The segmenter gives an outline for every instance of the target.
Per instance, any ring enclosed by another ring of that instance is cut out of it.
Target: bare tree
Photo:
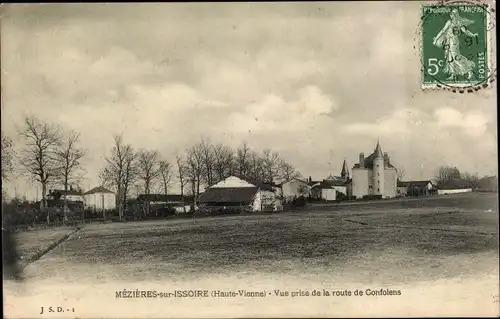
[[[177,171],[177,176],[179,181],[181,197],[182,201],[184,201],[184,192],[186,185],[187,181],[186,172],[186,165],[185,161],[181,156],[177,155],[176,157]],[[185,205],[183,205],[184,213],[185,211]]]
[[[279,165],[279,169],[280,173],[282,179],[286,181],[290,180],[294,178],[299,178],[301,175],[294,167],[284,160],[281,160]]]
[[[19,157],[19,162],[25,173],[35,181],[41,184],[42,194],[41,209],[46,211],[47,205],[46,197],[48,184],[53,181],[57,174],[57,161],[56,152],[61,139],[60,127],[39,120],[37,117],[29,116],[24,119],[24,125],[19,134],[25,141],[25,146],[22,150]],[[50,223],[50,217],[47,211],[47,223]]]
[[[13,171],[14,150],[13,147],[12,139],[5,135],[1,131],[1,173],[2,181],[7,180]]]
[[[156,151],[140,150],[137,154],[137,174],[138,179],[141,184],[141,189],[147,197],[151,193],[151,189],[154,185],[160,175],[160,170],[159,153]],[[150,204],[147,200],[144,204],[144,214],[149,216],[150,208]]]
[[[461,177],[460,171],[456,167],[446,166],[443,166],[439,167],[435,176],[435,180],[438,187],[449,186],[456,185],[460,183]]]
[[[265,149],[262,154],[262,158],[263,162],[262,161],[264,172],[264,182],[274,182],[274,181],[278,176],[279,178],[279,170],[281,162],[280,155],[276,152],[274,152],[269,149]]]
[[[250,150],[248,146],[247,142],[244,142],[242,146],[237,149],[235,160],[235,170],[238,177],[243,178],[248,177],[249,173],[249,156]]]
[[[171,185],[174,173],[172,167],[172,165],[167,161],[163,160],[159,162],[159,169],[162,189],[164,194],[167,195],[168,193],[169,186]]]
[[[137,166],[138,178],[142,185],[142,191],[148,196],[151,192],[151,188],[160,176],[160,166],[159,153],[156,151],[140,150],[137,154]]]
[[[106,162],[106,165],[100,174],[100,178],[103,184],[103,185],[115,187],[116,193],[116,207],[117,205],[120,220],[122,220],[127,196],[128,189],[134,177],[133,162],[135,158],[132,147],[129,145],[124,143],[122,135],[114,135],[114,144],[111,150],[111,154],[105,158]]]
[[[214,153],[213,146],[210,140],[202,139],[200,143],[196,145],[200,156],[201,156],[202,172],[203,175],[202,178],[203,181],[207,187],[213,185],[214,177]]]
[[[199,143],[186,150],[186,176],[190,182],[194,185],[195,190],[194,193],[194,199],[195,197],[194,203],[196,206],[196,199],[200,192],[200,188],[202,180],[204,170],[203,155],[203,146]]]
[[[399,166],[401,167],[397,168],[397,179],[401,181],[402,181],[405,176],[405,171],[403,166]]]
[[[82,169],[81,159],[85,156],[86,150],[78,147],[79,137],[80,137],[79,133],[72,131],[67,135],[66,139],[63,139],[55,153],[58,167],[58,174],[56,178],[63,184],[65,191],[68,191],[69,184],[72,182],[78,182],[80,177],[78,174]],[[67,221],[66,209],[67,201],[65,193],[64,198],[65,203],[64,214],[64,221]]]
[[[233,168],[234,156],[233,151],[231,148],[219,143],[219,144],[215,145],[213,150],[214,158],[214,168],[216,180],[213,182],[218,182],[232,175],[233,173]]]

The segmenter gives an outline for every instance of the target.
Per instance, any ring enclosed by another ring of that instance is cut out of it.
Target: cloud
[[[317,3],[173,4],[93,4],[9,5],[2,17],[2,130],[12,136],[16,136],[16,127],[25,114],[34,114],[44,119],[81,133],[83,146],[90,150],[85,163],[88,173],[86,184],[96,184],[96,173],[103,164],[102,157],[109,151],[113,134],[123,132],[126,141],[137,147],[154,148],[170,159],[203,136],[236,147],[246,140],[256,149],[271,148],[278,150],[305,175],[321,178],[340,169],[344,158],[353,165],[359,152],[369,152],[380,137],[384,149],[409,172],[431,176],[437,164],[453,163],[465,169],[476,169],[485,173],[496,172],[496,90],[485,90],[465,95],[420,89],[419,51],[413,48],[418,29],[420,3],[416,2]],[[15,139],[19,147],[23,141]]]

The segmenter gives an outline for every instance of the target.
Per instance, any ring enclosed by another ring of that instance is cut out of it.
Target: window
[[[380,176],[379,172],[378,174],[377,172],[377,176]]]
[[[377,180],[378,184],[380,184],[380,182],[381,181]]]
[[[380,190],[378,187],[377,191],[379,192]]]
[[[379,164],[377,164],[376,167],[379,167]]]

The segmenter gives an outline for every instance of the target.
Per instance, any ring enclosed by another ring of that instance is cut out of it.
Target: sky
[[[442,90],[424,91],[420,85],[419,21],[420,7],[419,2],[291,2],[287,3],[196,3],[96,4],[3,4],[1,37],[2,131],[11,137],[18,148],[23,144],[16,134],[25,115],[32,115],[81,133],[81,146],[86,148],[84,190],[98,185],[97,175],[112,146],[112,134],[122,133],[126,142],[137,148],[157,149],[168,161],[203,137],[235,148],[245,141],[255,150],[270,148],[278,152],[305,176],[320,179],[340,172],[343,159],[352,167],[362,151],[366,156],[373,152],[378,139],[384,152],[388,152],[394,166],[404,169],[406,179],[431,179],[440,165],[455,165],[461,170],[482,175],[497,173],[496,88],[465,94],[460,94]],[[36,186],[17,175],[6,186],[10,190],[33,198]]]

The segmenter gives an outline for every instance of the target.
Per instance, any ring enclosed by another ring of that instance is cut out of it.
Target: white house
[[[275,191],[272,186],[266,185],[254,185],[234,176],[232,176],[208,188],[199,196],[198,201],[200,208],[210,209],[231,208],[245,209],[253,211],[271,211],[280,209],[281,204]]]
[[[53,189],[55,190],[50,190],[48,195],[48,199],[62,200],[66,200],[70,202],[82,202],[84,201],[84,197],[81,191],[79,190],[72,189],[71,185],[69,190],[61,190]]]
[[[465,193],[472,192],[472,188],[462,188],[460,189],[438,189],[437,191],[438,195],[444,195],[461,193]]]
[[[310,194],[311,187],[307,182],[297,178],[293,178],[288,181],[284,182],[281,186],[283,199],[287,201],[292,200],[293,198],[301,196],[308,197]]]
[[[84,204],[85,208],[89,209],[98,210],[110,210],[116,208],[116,195],[111,191],[101,186],[93,188],[84,194]]]

